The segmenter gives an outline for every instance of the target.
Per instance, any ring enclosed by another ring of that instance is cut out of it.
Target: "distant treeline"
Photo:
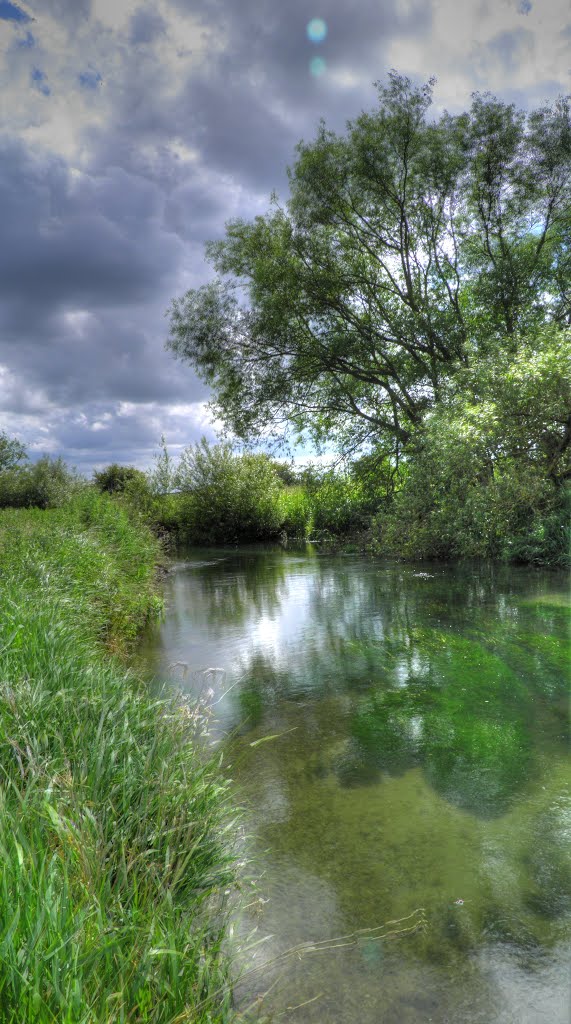
[[[471,403],[467,390],[460,405],[451,403],[435,411],[414,453],[398,462],[377,450],[332,469],[312,465],[299,469],[291,462],[276,460],[265,454],[238,453],[227,443],[210,445],[204,440],[188,447],[176,461],[163,444],[150,472],[112,463],[86,480],[59,460],[46,457],[29,464],[22,445],[4,435],[0,436],[0,507],[61,507],[86,488],[109,493],[117,503],[125,504],[159,535],[174,542],[220,545],[272,540],[302,540],[349,545],[386,555],[408,558],[488,558],[533,564],[564,565],[569,563],[571,494],[564,469],[567,451],[549,458],[542,454],[542,439],[565,400],[566,352],[554,338],[542,353],[519,355],[519,370],[491,376],[488,400]],[[526,405],[525,437],[518,429],[521,422],[516,409]],[[530,419],[534,419],[536,436],[531,436]]]

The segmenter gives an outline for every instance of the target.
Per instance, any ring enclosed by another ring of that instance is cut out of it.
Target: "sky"
[[[0,429],[28,444],[30,456],[60,455],[87,475],[112,461],[148,468],[163,433],[172,454],[203,436],[214,441],[217,429],[208,408],[208,391],[191,370],[163,349],[169,326],[165,315],[172,299],[210,279],[211,272],[203,260],[204,241],[222,236],[227,220],[266,212],[272,191],[286,199],[286,167],[293,162],[296,142],[313,138],[320,118],[336,130],[375,102],[374,84],[394,68],[420,82],[436,75],[435,109],[464,110],[474,90],[489,91],[522,107],[534,107],[571,91],[571,4],[566,0],[300,0],[0,0],[1,120],[0,143]]]

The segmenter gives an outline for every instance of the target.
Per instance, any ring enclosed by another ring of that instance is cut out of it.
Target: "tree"
[[[156,452],[154,456],[154,468],[148,472],[147,477],[151,491],[155,495],[169,495],[178,488],[177,470],[173,459],[168,450],[165,436],[161,435],[159,452]]]
[[[146,481],[145,474],[133,467],[127,466],[123,466],[115,463],[93,473],[93,481],[96,487],[102,492],[115,493],[123,493],[130,485],[139,484]]]
[[[315,141],[298,145],[296,162],[289,173],[290,198],[285,210],[275,202],[269,213],[250,222],[231,221],[223,240],[207,245],[207,255],[219,277],[171,303],[169,346],[178,357],[191,363],[213,389],[215,412],[240,439],[280,437],[290,428],[309,432],[315,442],[334,441],[342,451],[361,451],[374,444],[395,457],[408,447],[449,381],[458,371],[501,349],[514,353],[523,330],[531,334],[550,322],[564,327],[571,322],[571,118],[568,98],[527,114],[488,95],[475,95],[469,112],[429,119],[433,82],[419,88],[394,72],[386,85],[378,85],[378,108],[349,122],[345,135],[337,135],[321,125]]]
[[[45,455],[33,463],[27,463],[23,466],[13,465],[0,475],[0,507],[33,507],[44,508],[59,507],[66,503],[83,484],[83,480],[74,469],[68,468],[61,457],[55,458]]]
[[[12,469],[19,464],[18,463],[27,458],[25,445],[15,438],[11,438],[6,432],[0,431],[0,472]]]
[[[569,516],[571,496],[571,334],[552,327],[539,333],[533,341],[521,341],[514,355],[501,351],[482,358],[476,367],[460,370],[454,379],[453,386],[430,413],[407,461],[406,471],[392,502],[380,514],[376,523],[385,548],[416,557],[501,557],[541,563],[567,564],[569,559]]]

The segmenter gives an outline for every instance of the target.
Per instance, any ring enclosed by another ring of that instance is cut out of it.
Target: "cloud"
[[[395,36],[390,43],[388,53],[392,65],[406,72],[412,72],[424,77],[435,74],[438,80],[436,96],[440,105],[456,111],[465,106],[472,90],[490,91],[527,107],[550,100],[559,93],[569,93],[570,75],[568,48],[561,36],[561,29],[568,20],[568,0],[547,0],[543,4],[523,5],[516,0],[481,0],[472,4],[461,4],[454,0],[433,0],[431,32],[421,43],[410,38]]]
[[[172,298],[209,277],[202,256],[203,241],[221,235],[229,217],[252,217],[266,209],[271,190],[286,191],[286,165],[293,161],[296,141],[311,137],[321,116],[335,129],[375,102],[371,84],[394,66],[419,80],[438,75],[437,102],[456,110],[465,106],[473,89],[490,89],[523,105],[539,103],[569,88],[568,0],[479,0],[470,6],[453,0],[367,0],[352,6],[337,0],[321,0],[318,10],[299,0],[280,5],[272,0],[22,0],[15,4],[0,0],[0,56],[5,70],[0,145],[0,215],[3,232],[0,265],[0,426],[20,433],[39,450],[62,451],[81,466],[116,460],[144,464],[163,430],[181,445],[213,429],[205,410],[206,390],[189,368],[177,363],[162,349],[167,327],[163,314]],[[314,43],[307,36],[310,18],[322,18],[328,30]],[[317,55],[325,63],[323,75],[312,76],[308,62]]]
[[[38,158],[21,146],[8,143],[0,148],[0,213],[3,225],[4,244],[0,253],[0,293],[11,306],[21,304],[28,307],[32,299],[43,315],[47,310],[64,306],[96,308],[102,304],[109,307],[144,301],[151,289],[157,289],[176,264],[180,255],[180,240],[163,229],[162,221],[162,194],[146,180],[128,174],[120,168],[110,168],[105,175],[95,176],[72,171],[58,158]]]
[[[99,176],[71,170],[63,159],[33,152],[20,143],[5,140],[0,147],[0,209],[5,241],[0,253],[0,366],[3,376],[2,408],[10,431],[20,430],[32,442],[47,422],[67,453],[72,454],[68,429],[80,431],[74,410],[104,409],[114,424],[118,403],[153,404],[155,425],[162,404],[165,425],[170,422],[170,403],[205,402],[205,389],[188,368],[177,366],[163,348],[166,326],[163,313],[178,285],[184,246],[180,238],[163,223],[164,195],[155,184],[114,167]],[[112,437],[107,427],[96,447]],[[43,451],[47,445],[45,435],[38,438]]]
[[[131,16],[129,37],[131,44],[136,46],[143,44],[152,44],[161,36],[165,34],[167,28],[167,24],[163,17],[155,10],[151,8],[140,8]]]
[[[92,13],[92,0],[26,0],[26,5],[39,20],[43,20],[48,16],[64,24],[69,28],[74,30],[80,25],[88,22]]]

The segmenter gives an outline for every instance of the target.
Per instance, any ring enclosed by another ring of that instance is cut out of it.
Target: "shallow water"
[[[346,1024],[569,1024],[571,1001],[571,772],[569,702],[569,585],[567,575],[520,568],[411,566],[352,556],[323,556],[308,549],[304,553],[278,550],[193,551],[179,562],[165,584],[166,619],[149,636],[142,654],[150,672],[204,695],[213,706],[213,735],[221,745],[246,811],[248,870],[259,881],[239,928],[247,946],[244,977],[236,992],[240,1004],[281,1021]]]

